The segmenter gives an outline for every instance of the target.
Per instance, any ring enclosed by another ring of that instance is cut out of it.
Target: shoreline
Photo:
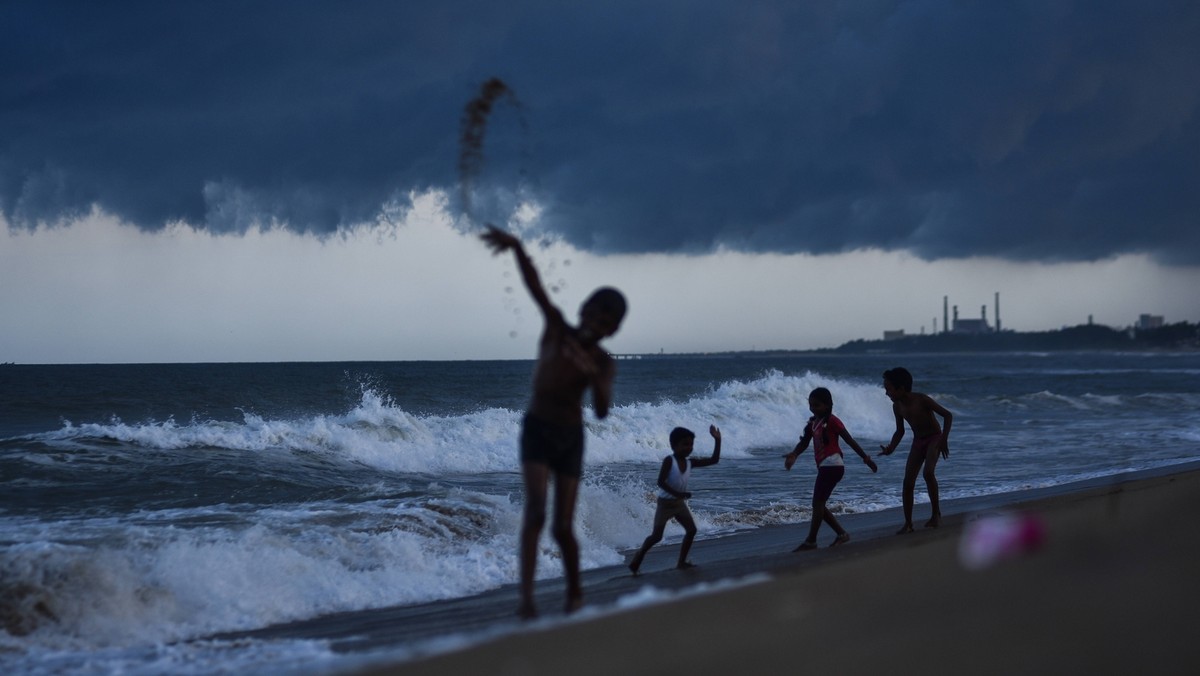
[[[893,535],[896,520],[839,518],[855,538],[843,547],[798,553],[762,551],[784,540],[774,533],[763,543],[721,548],[735,558],[717,561],[708,559],[718,548],[695,545],[692,557],[702,575],[663,569],[663,562],[647,559],[648,575],[584,581],[588,602],[607,607],[588,616],[532,625],[441,653],[392,663],[378,663],[356,672],[375,676],[472,673],[571,674],[658,673],[769,673],[792,668],[831,670],[835,673],[900,672],[1070,673],[1185,673],[1200,655],[1200,643],[1194,640],[1193,606],[1200,601],[1200,544],[1194,536],[1193,516],[1200,514],[1200,463],[1190,463],[979,500],[961,499],[943,509],[943,526],[903,536]],[[987,512],[1033,514],[1045,525],[1045,543],[1038,551],[980,570],[967,570],[958,561],[958,545],[965,524]],[[616,608],[612,587],[622,587],[627,595],[643,585],[669,589],[673,578],[698,578],[675,589],[711,585],[715,588],[624,609]],[[557,588],[538,593],[544,607],[562,592]],[[922,522],[929,506],[918,504],[913,521]],[[673,561],[673,547],[663,547],[657,558]],[[832,534],[821,530],[822,547]],[[800,526],[785,528],[799,538]],[[894,509],[872,514],[892,517]]]
[[[695,542],[690,559],[699,566],[686,572],[672,569],[679,545],[658,545],[648,554],[640,576],[634,577],[622,565],[584,571],[585,608],[569,618],[561,614],[562,579],[539,581],[536,595],[543,618],[526,624],[515,620],[515,584],[470,597],[418,605],[351,612],[213,638],[309,639],[326,641],[350,660],[331,665],[333,673],[394,674],[504,673],[644,673],[686,669],[706,673],[733,670],[778,670],[790,665],[819,665],[844,673],[896,667],[888,661],[900,655],[931,661],[939,672],[992,668],[969,660],[986,657],[999,672],[1091,668],[1106,672],[1116,658],[1127,658],[1119,672],[1154,665],[1168,672],[1190,648],[1191,606],[1200,599],[1200,584],[1194,580],[1200,549],[1190,534],[1192,515],[1200,514],[1200,460],[1055,486],[944,501],[941,529],[921,529],[929,503],[916,504],[913,535],[893,535],[902,520],[899,508],[838,516],[853,538],[845,547],[827,548],[832,532],[822,528],[819,550],[792,554],[808,523],[767,527]],[[1046,541],[1041,551],[980,571],[967,571],[958,561],[957,548],[964,526],[978,515],[998,512],[1036,514],[1045,523]],[[1158,655],[1127,646],[1134,637],[1167,650]],[[660,650],[672,638],[682,642],[680,651]],[[829,630],[814,638],[814,622]],[[1035,661],[1026,661],[1030,649],[1043,654]]]

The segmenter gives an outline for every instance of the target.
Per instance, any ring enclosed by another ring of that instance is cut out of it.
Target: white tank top
[[[665,483],[677,492],[686,492],[690,473],[691,465],[687,459],[684,460],[685,469],[680,472],[679,464],[674,455],[670,455],[670,468]],[[659,498],[674,499],[678,497],[667,492],[660,487],[658,495]]]

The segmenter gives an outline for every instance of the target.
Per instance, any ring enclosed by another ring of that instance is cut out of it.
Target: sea
[[[513,584],[517,576],[517,536],[523,500],[516,441],[529,392],[532,361],[505,361],[89,365],[0,365],[0,671],[10,674],[97,674],[334,673],[352,664],[323,641],[218,637],[334,614],[466,598]],[[877,354],[764,353],[624,358],[618,362],[614,409],[601,421],[588,412],[585,468],[576,521],[584,569],[621,566],[651,529],[657,471],[675,425],[696,431],[696,458],[711,453],[710,424],[724,435],[721,461],[692,475],[692,505],[703,540],[770,526],[807,523],[815,468],[808,453],[788,472],[781,457],[794,446],[808,417],[806,398],[815,386],[832,390],[835,411],[858,442],[874,455],[896,427],[880,378],[885,369],[903,365],[915,375],[915,386],[954,412],[949,458],[937,467],[943,499],[1018,491],[1194,461],[1200,458],[1200,353],[1053,353]],[[881,459],[877,475],[847,452],[847,472],[829,504],[836,513],[872,512],[897,507],[909,433],[897,454]],[[556,547],[544,536],[537,577],[546,580],[562,575]],[[916,519],[926,518],[927,497],[918,481]],[[679,541],[683,531],[671,524],[665,542]]]

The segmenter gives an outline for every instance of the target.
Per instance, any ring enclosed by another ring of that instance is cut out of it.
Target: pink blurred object
[[[981,517],[966,524],[959,546],[959,558],[964,567],[975,570],[986,568],[1000,561],[1014,558],[1040,548],[1045,539],[1045,528],[1042,519],[1035,515],[1020,515],[1007,513]]]

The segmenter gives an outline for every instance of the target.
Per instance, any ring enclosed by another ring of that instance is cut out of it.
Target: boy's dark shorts
[[[524,418],[521,440],[521,463],[533,462],[546,465],[556,474],[580,479],[582,475],[582,461],[584,446],[584,430],[582,424],[565,426],[547,422],[528,414]]]

